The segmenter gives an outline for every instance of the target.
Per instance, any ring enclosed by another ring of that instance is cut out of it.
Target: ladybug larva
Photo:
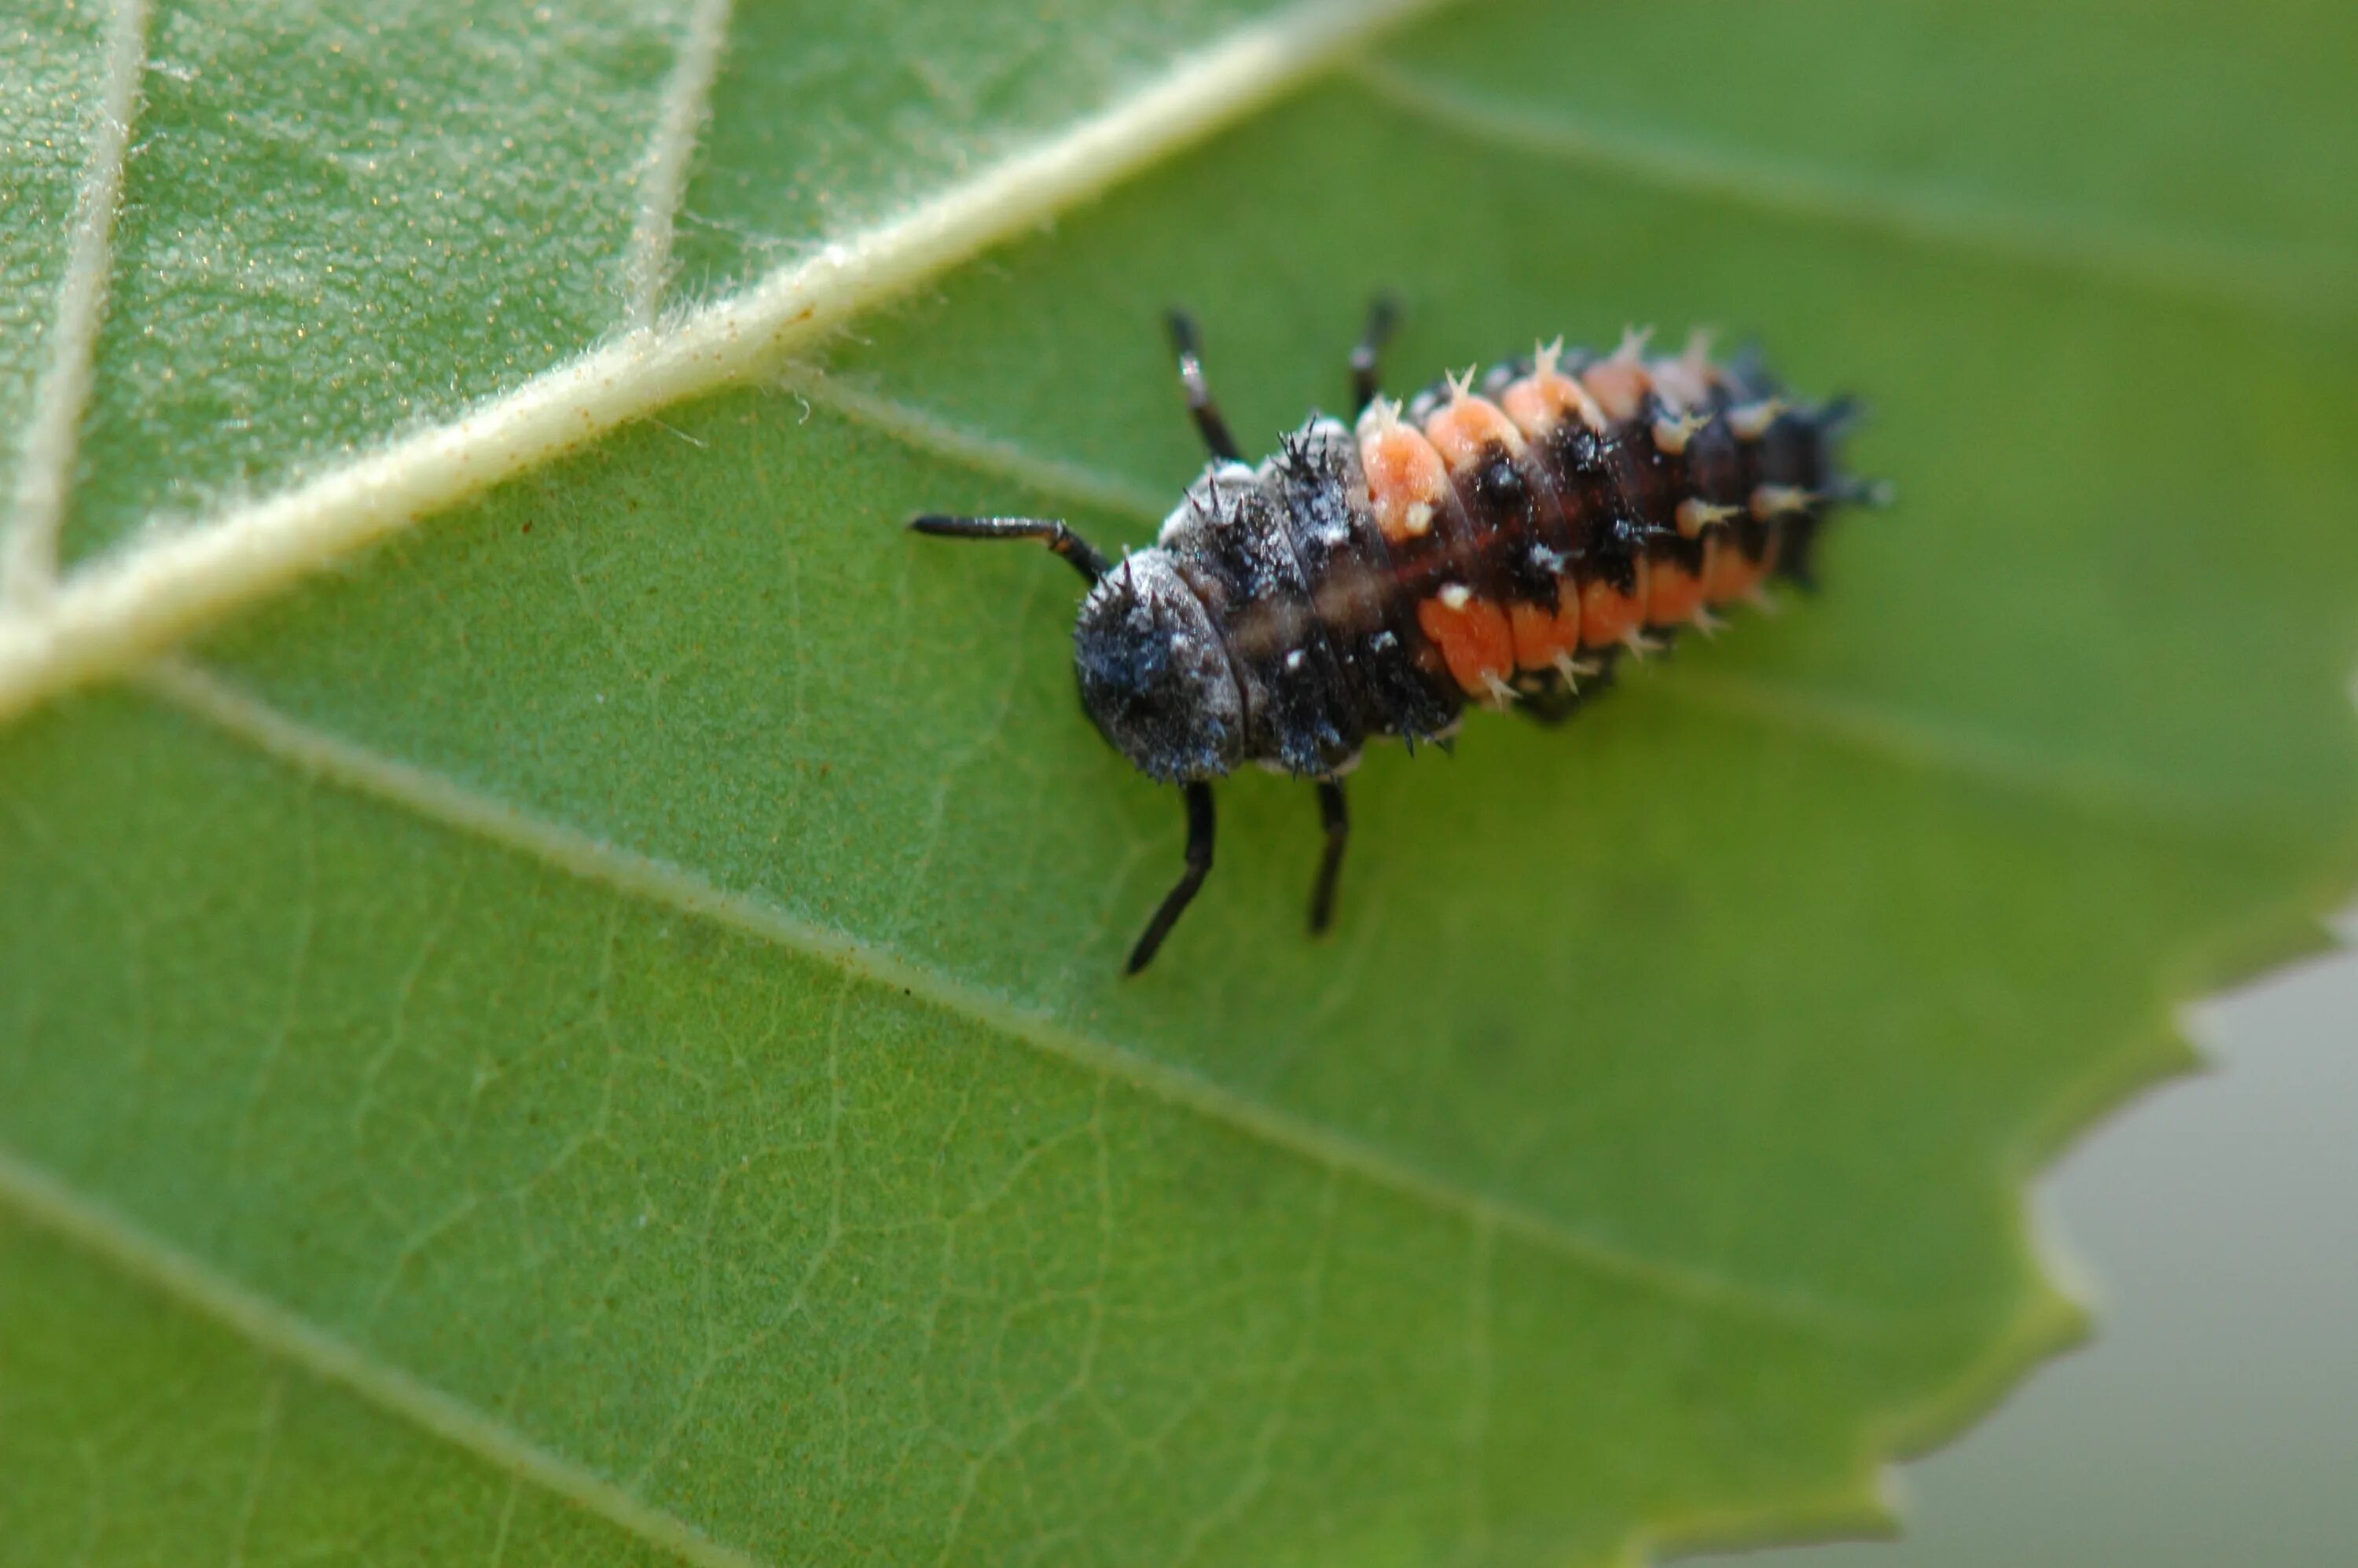
[[[1379,301],[1350,361],[1356,427],[1316,413],[1257,468],[1247,465],[1206,384],[1193,320],[1174,312],[1169,321],[1189,409],[1213,460],[1162,526],[1155,546],[1112,563],[1059,520],[924,514],[910,526],[931,535],[1042,540],[1090,583],[1074,633],[1082,706],[1106,740],[1149,776],[1183,788],[1188,822],[1184,871],[1130,950],[1128,973],[1147,966],[1209,872],[1216,832],[1212,782],[1248,762],[1314,782],[1325,838],[1309,912],[1314,934],[1327,927],[1349,826],[1343,783],[1370,736],[1447,744],[1469,699],[1557,723],[1612,678],[1617,658],[1659,650],[1682,629],[1714,630],[1718,609],[1764,598],[1770,577],[1809,585],[1822,524],[1836,505],[1882,500],[1881,488],[1840,475],[1833,449],[1854,405],[1790,403],[1757,362],[1715,363],[1700,334],[1678,357],[1648,357],[1643,332],[1600,357],[1551,344],[1484,373],[1451,376],[1402,404],[1379,395],[1376,360],[1395,312]]]

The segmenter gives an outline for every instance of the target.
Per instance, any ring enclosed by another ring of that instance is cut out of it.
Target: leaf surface
[[[38,1507],[24,1561],[216,1539],[246,1551],[783,1561],[1607,1562],[1641,1545],[1870,1519],[1877,1464],[1948,1429],[2077,1325],[2026,1242],[2018,1184],[2062,1134],[2129,1086],[2182,1064],[2168,1006],[2299,945],[2353,868],[2352,602],[2358,557],[2337,459],[2350,371],[2348,19],[2285,4],[2274,27],[2086,1],[2025,18],[1830,1],[1738,13],[1693,3],[1445,10],[1198,147],[1141,146],[1137,177],[820,342],[475,492],[341,568],[214,625],[191,662],[49,702],[0,738],[0,1395]],[[1242,7],[1068,8],[1019,27],[979,10],[615,6],[468,23],[430,4],[343,19],[159,6],[61,538],[70,569],[138,561],[158,517],[222,516],[486,397],[514,396],[593,341],[742,289],[1154,99],[1177,50],[1259,37]],[[1152,974],[1118,984],[1119,955],[1177,866],[1178,816],[1071,711],[1068,576],[1036,554],[912,540],[896,524],[915,509],[1040,512],[1134,546],[1196,465],[1152,313],[1193,303],[1231,420],[1254,446],[1342,393],[1341,352],[1377,287],[1410,299],[1395,385],[1555,334],[1607,341],[1629,319],[1758,330],[1796,385],[1870,395],[1859,466],[1899,481],[1903,505],[1842,528],[1823,596],[1641,672],[1561,732],[1476,716],[1453,760],[1379,756],[1352,781],[1357,837],[1332,942],[1300,935],[1315,816],[1298,786],[1247,778],[1224,791],[1219,871]],[[74,153],[4,227],[42,297],[66,271]],[[60,29],[34,60],[69,97],[104,77]],[[9,349],[0,409],[38,406],[51,351]],[[649,227],[671,156],[678,220]],[[1329,48],[1362,19],[1315,12]]]

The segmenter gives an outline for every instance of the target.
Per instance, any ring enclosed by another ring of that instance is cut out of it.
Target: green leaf
[[[10,283],[0,412],[20,424],[0,680],[0,1461],[9,1560],[218,1555],[876,1562],[1604,1563],[1646,1547],[1871,1522],[1879,1465],[1952,1429],[2079,1323],[2028,1242],[2019,1184],[2060,1138],[2131,1086],[2183,1065],[2170,1004],[2302,945],[2358,861],[2349,699],[2358,541],[2342,497],[2353,331],[2347,7],[2021,6],[1497,4],[1447,10],[1351,58],[1382,16],[1345,7],[665,7],[126,5],[105,18],[49,0],[0,103],[27,193],[0,223]],[[1904,497],[1833,540],[1824,595],[1640,672],[1561,732],[1476,716],[1452,760],[1379,756],[1352,781],[1357,838],[1332,941],[1300,933],[1316,819],[1298,785],[1246,778],[1224,791],[1219,871],[1151,974],[1118,982],[1119,956],[1177,866],[1178,815],[1071,710],[1068,575],[1038,554],[914,540],[897,524],[917,508],[1040,511],[1132,546],[1197,464],[1152,317],[1193,303],[1230,418],[1256,447],[1341,389],[1341,351],[1377,287],[1410,299],[1394,382],[1635,319],[1758,331],[1796,384],[1873,399],[1856,459]],[[149,59],[119,170],[102,126],[125,37]],[[198,631],[194,662],[139,663]]]

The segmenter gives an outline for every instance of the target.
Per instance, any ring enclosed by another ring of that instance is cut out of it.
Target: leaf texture
[[[2337,455],[2350,408],[2348,18],[2283,4],[2269,27],[2088,1],[2013,16],[1831,1],[1751,11],[1657,3],[1453,7],[1260,104],[1389,16],[1189,6],[909,10],[620,5],[501,15],[157,5],[59,531],[64,586],[16,612],[26,670],[60,603],[133,625],[163,551],[549,384],[585,350],[625,381],[741,301],[902,220],[1109,124],[1146,130],[1019,235],[884,305],[853,287],[836,325],[663,384],[639,418],[449,481],[450,504],[369,524],[380,546],[273,598],[274,576],[202,602],[193,655],[147,668],[124,632],[0,734],[0,1386],[11,1561],[178,1551],[767,1562],[1565,1563],[1878,1518],[1877,1465],[1947,1431],[2079,1325],[2027,1238],[2018,1184],[2070,1128],[2183,1058],[2169,1005],[2302,945],[2353,868],[2352,599],[2358,561]],[[1206,320],[1214,383],[1250,445],[1329,402],[1367,295],[1408,297],[1396,385],[1555,334],[1609,341],[1628,319],[1758,330],[1798,386],[1872,396],[1860,466],[1899,481],[1903,505],[1843,528],[1823,596],[1639,672],[1563,732],[1476,718],[1452,761],[1379,757],[1353,779],[1357,841],[1333,941],[1299,934],[1315,817],[1298,788],[1246,779],[1225,791],[1219,871],[1154,972],[1117,984],[1119,954],[1177,863],[1178,816],[1071,711],[1068,578],[1037,556],[910,540],[897,522],[926,507],[1064,514],[1105,544],[1138,544],[1196,464],[1152,314],[1184,299]],[[0,238],[50,300],[69,272],[78,146],[38,162]],[[67,9],[42,24],[35,136],[59,137],[103,83],[106,24]],[[49,340],[0,358],[0,409],[31,425],[60,362]],[[1186,115],[1123,118],[1203,60],[1257,78]]]

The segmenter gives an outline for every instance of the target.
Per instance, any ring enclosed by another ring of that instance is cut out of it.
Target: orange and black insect
[[[1376,361],[1394,313],[1379,301],[1350,361],[1357,428],[1315,414],[1257,468],[1247,466],[1205,382],[1194,323],[1177,312],[1169,320],[1189,408],[1213,459],[1148,547],[1114,563],[1057,520],[923,515],[911,526],[932,535],[1042,540],[1089,581],[1074,635],[1081,703],[1106,740],[1148,775],[1184,789],[1188,826],[1184,871],[1132,948],[1128,972],[1146,966],[1208,874],[1214,848],[1213,781],[1248,762],[1314,781],[1325,838],[1309,915],[1314,933],[1328,925],[1349,825],[1343,784],[1370,736],[1447,744],[1468,698],[1558,723],[1611,679],[1620,655],[1643,656],[1687,628],[1714,629],[1717,610],[1762,598],[1771,577],[1808,585],[1825,518],[1838,505],[1879,500],[1879,488],[1841,475],[1833,448],[1855,406],[1790,402],[1757,362],[1714,362],[1699,339],[1678,357],[1649,357],[1640,333],[1603,357],[1546,345],[1531,356],[1446,380],[1401,405],[1379,396]]]

